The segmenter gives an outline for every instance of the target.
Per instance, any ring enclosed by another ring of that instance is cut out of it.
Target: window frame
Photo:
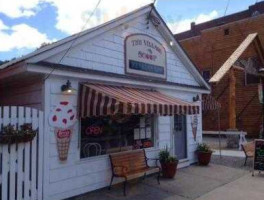
[[[206,82],[210,82],[209,81],[211,77],[211,70],[207,69],[203,70],[202,71],[202,76]],[[204,77],[204,73],[207,72],[209,73],[209,77],[208,80]]]
[[[78,123],[78,129],[79,127],[78,136],[78,151],[79,159],[77,163],[82,163],[88,161],[95,161],[103,159],[103,160],[109,158],[109,154],[99,155],[100,156],[83,157],[82,159],[81,154],[81,149],[82,151],[81,144],[81,120],[80,118],[80,123]],[[158,117],[157,115],[153,115],[153,147],[145,148],[143,148],[147,151],[151,151],[158,150]],[[128,151],[130,151],[129,149]],[[123,152],[125,152],[124,150]],[[116,153],[118,153],[117,151]]]
[[[254,83],[248,83],[248,77],[247,79],[248,75],[252,75],[253,76],[255,75],[253,75],[246,72],[246,69],[245,71],[244,78],[245,76],[244,85],[247,86],[253,86],[257,85],[261,83],[260,78],[257,76],[255,76],[257,78],[258,80],[258,82]]]

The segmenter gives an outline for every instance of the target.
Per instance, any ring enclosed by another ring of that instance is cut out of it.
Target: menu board
[[[257,139],[256,141],[255,139],[255,147],[254,164],[254,170],[263,171],[264,171],[264,140]]]

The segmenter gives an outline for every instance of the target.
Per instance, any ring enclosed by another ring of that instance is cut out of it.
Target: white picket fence
[[[27,123],[32,123],[33,129],[38,129],[38,133],[32,142],[22,143],[9,145],[7,144],[4,145],[0,144],[0,194],[1,200],[42,200],[42,192],[43,154],[43,112],[35,109],[22,107],[8,106],[0,107],[0,130],[6,125],[10,124],[15,126],[16,128],[20,128],[20,125]]]

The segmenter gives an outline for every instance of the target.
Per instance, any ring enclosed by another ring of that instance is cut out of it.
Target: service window
[[[210,70],[204,70],[203,72],[202,70],[202,75],[204,79],[205,79],[208,83],[211,77],[210,74]]]
[[[152,115],[143,116],[137,115],[114,115],[116,116],[87,118],[81,120],[81,150],[80,154],[81,158],[91,157],[113,153],[123,151],[145,148],[154,147],[154,116]]]

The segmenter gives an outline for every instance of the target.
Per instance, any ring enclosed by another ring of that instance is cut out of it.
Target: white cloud
[[[11,18],[28,17],[34,16],[40,9],[42,9],[44,4],[48,3],[56,8],[56,28],[61,31],[68,34],[72,34],[78,32],[80,32],[99,0],[34,0],[0,0],[0,12]],[[85,28],[90,28],[115,18],[140,7],[153,2],[153,0],[102,0],[94,16],[90,19]]]
[[[98,0],[59,0],[0,0],[0,12],[11,18],[29,17],[33,16],[41,9],[45,3],[48,3],[56,8],[56,28],[64,33],[71,34],[81,31],[82,27],[86,24],[88,17],[95,7],[98,2]],[[5,25],[0,19],[0,52],[7,51],[27,49],[33,49],[38,47],[45,42],[52,42],[45,33],[40,33],[37,29],[26,24],[19,24],[12,26]],[[115,18],[140,7],[153,2],[153,0],[102,0],[96,12],[86,25],[85,29],[95,26]]]
[[[89,4],[86,0],[74,0],[74,4],[72,0],[45,0],[52,5],[57,8],[57,19],[56,28],[68,34],[72,34],[81,31],[82,27],[86,24],[88,17],[95,7],[98,1],[99,0],[89,0]],[[115,18],[140,7],[153,2],[153,0],[102,0],[95,14],[86,25],[86,29],[100,24]]]
[[[177,21],[173,23],[168,23],[169,28],[171,29],[173,33],[179,33],[185,31],[190,30],[190,28],[191,22],[195,22],[197,24],[212,20],[219,16],[218,12],[215,10],[207,14],[203,14],[203,13],[198,15],[197,18],[192,18],[186,19],[179,21]]]
[[[38,9],[39,4],[45,1],[46,0],[0,0],[0,13],[2,13],[11,18],[25,17],[29,17],[35,15]]]
[[[47,42],[53,42],[49,39],[48,39],[47,35],[43,33],[40,33],[37,29],[26,24],[20,24],[10,27],[6,26],[0,19],[0,52],[9,51],[16,49],[22,49],[24,48],[29,49],[33,49],[39,47],[42,43]],[[3,28],[1,30],[1,27],[5,27]]]
[[[7,30],[8,29],[8,25],[7,27],[0,19],[0,31],[3,30]]]

